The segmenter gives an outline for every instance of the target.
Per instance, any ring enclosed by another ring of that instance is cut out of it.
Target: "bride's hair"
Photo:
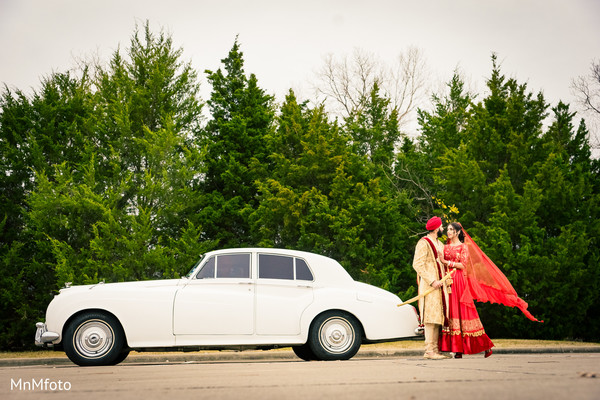
[[[450,224],[454,229],[460,241],[464,243],[465,236],[461,224],[454,222],[450,223]]]

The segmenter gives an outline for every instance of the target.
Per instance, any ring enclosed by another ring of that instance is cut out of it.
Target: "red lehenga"
[[[485,332],[479,317],[472,297],[469,293],[468,285],[463,270],[456,269],[452,277],[451,293],[449,294],[448,317],[442,329],[439,341],[439,347],[441,351],[468,354],[475,354],[491,349],[494,345]],[[459,245],[444,245],[444,257],[446,261],[450,261],[459,262],[466,266],[469,255],[467,247],[464,243]]]

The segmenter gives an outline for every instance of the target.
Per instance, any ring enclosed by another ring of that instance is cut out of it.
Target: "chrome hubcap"
[[[326,350],[332,353],[342,353],[348,350],[354,344],[354,330],[351,324],[345,319],[338,317],[332,317],[324,322],[321,326],[319,337],[322,345]]]
[[[105,321],[94,319],[85,322],[78,327],[74,335],[74,344],[77,351],[80,355],[86,358],[98,358],[103,356],[112,349],[114,341],[114,333],[110,325],[105,322]]]

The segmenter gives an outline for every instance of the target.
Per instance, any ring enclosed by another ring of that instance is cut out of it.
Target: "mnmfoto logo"
[[[41,378],[39,380],[31,379],[31,381],[19,379],[16,381],[11,378],[11,391],[15,390],[22,391],[67,391],[71,390],[71,382],[63,382],[60,380],[56,381],[52,381],[48,378],[45,379]]]

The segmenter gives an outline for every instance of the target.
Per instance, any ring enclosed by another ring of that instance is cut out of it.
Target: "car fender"
[[[320,287],[315,287],[314,292],[315,301],[306,309],[302,316],[302,327],[301,334],[303,340],[307,339],[312,321],[321,313],[332,310],[340,310],[351,314],[357,319],[363,329],[364,339],[368,341],[392,340],[398,338],[415,336],[415,330],[418,326],[418,318],[412,306],[397,307],[401,302],[398,297],[387,291],[365,284],[360,284],[355,286],[344,289]]]
[[[134,347],[174,346],[174,338],[172,330],[173,298],[177,289],[177,282],[164,280],[160,285],[147,284],[143,291],[124,284],[107,284],[100,288],[95,285],[74,287],[62,290],[49,304],[46,316],[47,330],[59,333],[60,337],[52,343],[60,343],[66,325],[75,315],[94,310],[107,312],[115,316],[122,326],[129,346]],[[94,291],[91,296],[89,291]]]

